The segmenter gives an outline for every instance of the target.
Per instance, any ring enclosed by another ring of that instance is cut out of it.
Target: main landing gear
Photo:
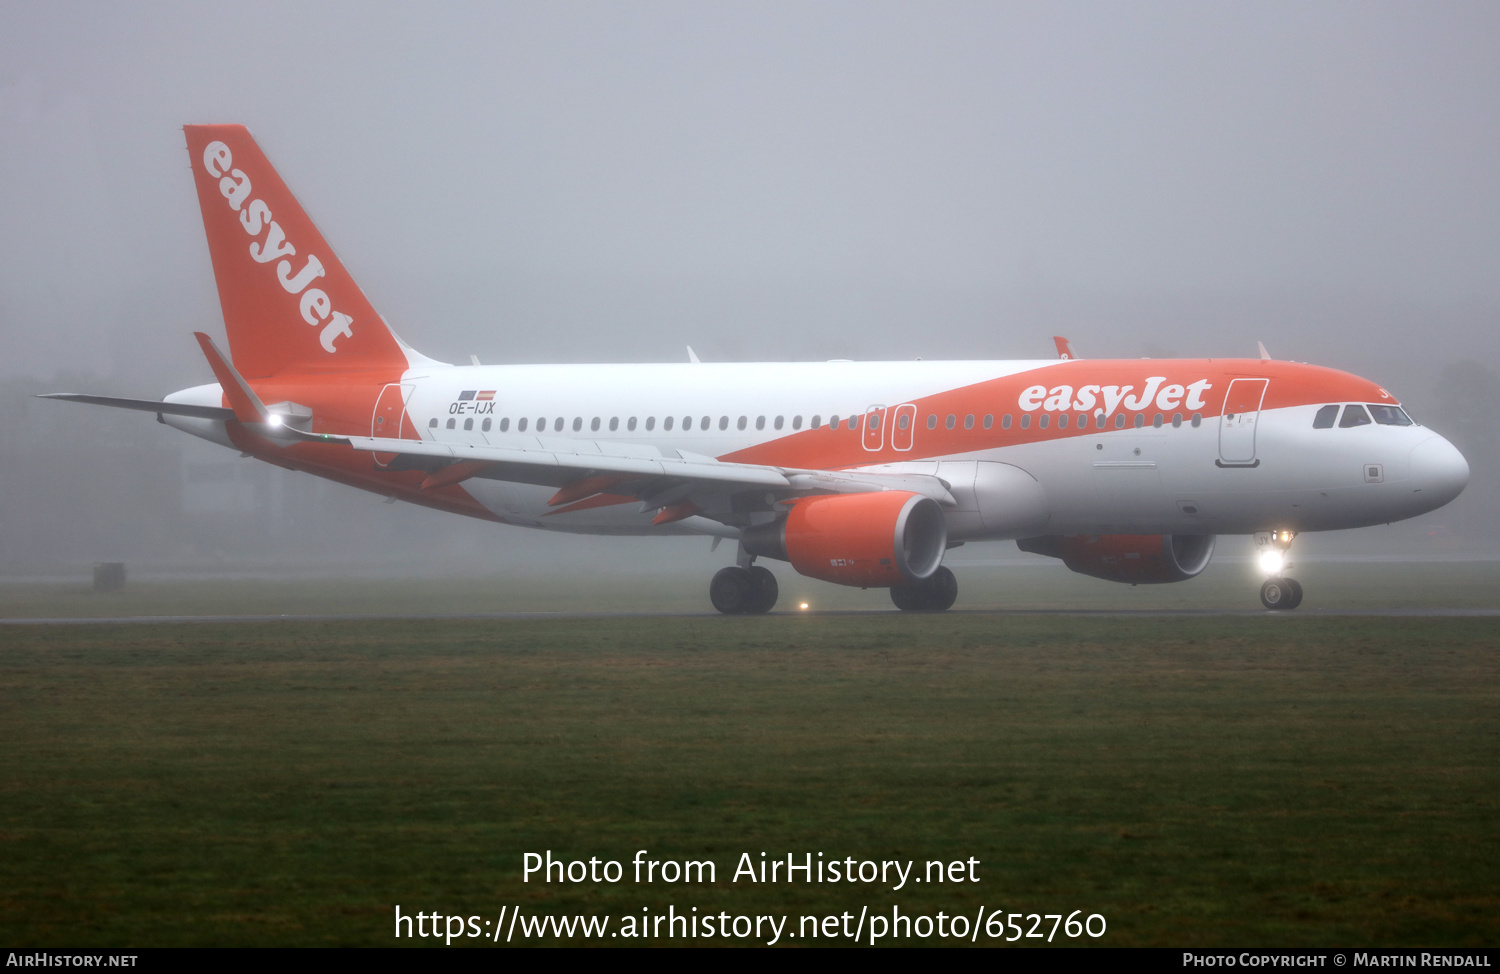
[[[940,566],[928,579],[909,585],[893,586],[890,590],[890,597],[897,608],[906,611],[943,611],[949,609],[955,602],[958,590],[955,575],[945,566]]]
[[[1298,581],[1284,576],[1284,571],[1292,566],[1286,555],[1297,533],[1288,529],[1257,534],[1255,540],[1259,550],[1258,560],[1261,567],[1269,576],[1261,585],[1260,600],[1267,610],[1293,610],[1301,604],[1304,590]]]
[[[735,566],[722,569],[713,578],[710,585],[710,599],[716,609],[725,614],[764,614],[774,607],[779,595],[779,587],[775,577],[768,569],[758,566],[743,567]]]

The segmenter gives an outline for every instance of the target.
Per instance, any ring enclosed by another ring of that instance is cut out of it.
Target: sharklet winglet
[[[258,396],[218,348],[209,336],[201,332],[194,332],[195,336],[238,420],[242,423],[266,423],[270,413]]]

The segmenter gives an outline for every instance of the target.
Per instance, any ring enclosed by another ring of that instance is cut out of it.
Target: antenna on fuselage
[[[699,358],[691,347],[690,345],[686,346],[689,362],[692,364],[701,364]]]
[[[1260,360],[1271,360],[1271,356],[1268,352],[1263,342],[1257,340],[1257,344]]]

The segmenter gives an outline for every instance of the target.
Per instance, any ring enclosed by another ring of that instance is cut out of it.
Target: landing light
[[[1264,572],[1269,575],[1277,575],[1282,569],[1284,565],[1284,557],[1282,551],[1271,550],[1262,553],[1259,557],[1259,565]]]
[[[801,602],[799,607],[801,611],[805,611],[809,609],[809,603],[805,602]]]
[[[267,421],[270,426],[277,427],[281,426],[283,423],[283,418],[278,414],[269,414]]]

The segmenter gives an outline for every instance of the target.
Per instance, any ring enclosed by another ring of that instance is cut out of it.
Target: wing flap
[[[761,487],[787,489],[791,486],[785,474],[774,468],[747,464],[726,463],[702,457],[630,456],[606,452],[594,441],[574,442],[575,449],[567,452],[554,449],[453,444],[383,438],[350,436],[332,438],[345,441],[357,450],[436,459],[446,464],[479,461],[485,463],[471,475],[522,482],[550,483],[553,478],[535,479],[520,475],[528,468],[538,473],[565,472],[571,477],[578,475],[622,474],[640,478],[711,482],[730,486]],[[323,435],[310,437],[325,441],[331,438]]]

